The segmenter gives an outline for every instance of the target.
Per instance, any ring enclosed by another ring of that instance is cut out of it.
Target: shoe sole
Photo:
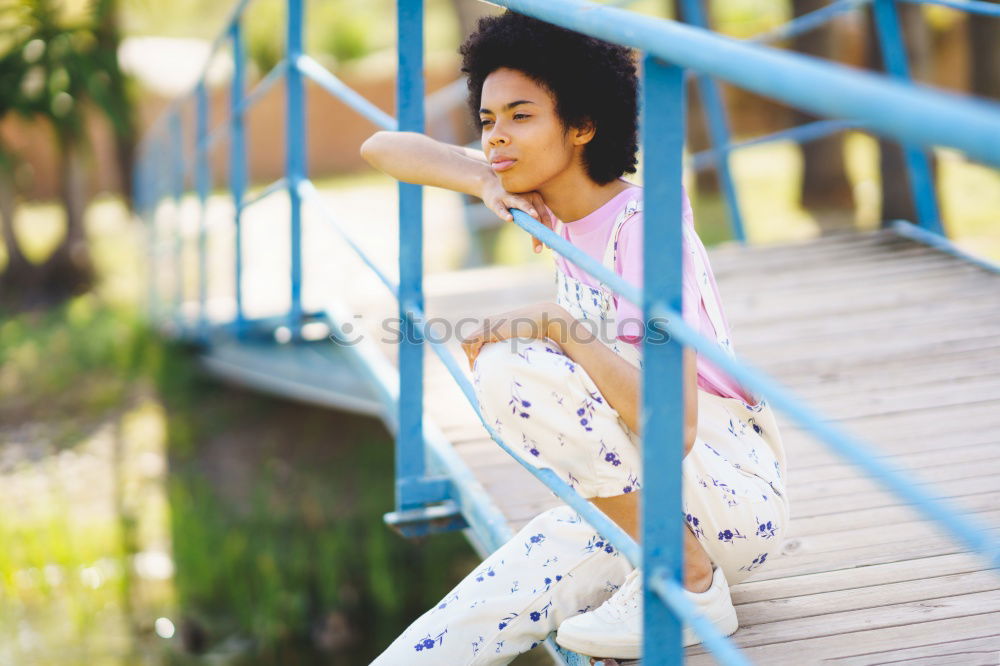
[[[738,618],[734,608],[730,605],[730,610],[726,613],[724,617],[717,620],[713,618],[709,618],[717,630],[724,636],[728,637],[735,633],[739,627]],[[684,626],[683,646],[687,647],[704,642],[696,633],[692,627]]]
[[[621,659],[641,659],[642,645],[613,645],[606,642],[591,641],[584,638],[578,640],[561,638],[557,630],[555,641],[562,647],[587,656]],[[728,637],[735,633],[739,628],[738,617],[733,609],[719,620],[710,619],[719,632]],[[683,648],[702,643],[701,639],[691,627],[683,626]]]

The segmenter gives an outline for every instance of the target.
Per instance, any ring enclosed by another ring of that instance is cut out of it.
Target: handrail
[[[813,57],[760,47],[663,19],[637,15],[627,11],[580,0],[495,0],[496,3],[563,27],[640,50],[668,62],[725,80],[737,86],[827,117],[864,121],[871,130],[890,138],[953,147],[986,164],[1000,166],[1000,104],[894,81],[873,73],[826,62]]]
[[[745,387],[755,390],[814,434],[818,439],[910,503],[996,566],[1000,566],[1000,542],[986,537],[978,526],[908,480],[903,472],[872,456],[873,447],[829,423],[801,399],[743,360],[726,355],[715,343],[688,326],[680,315],[680,182],[684,124],[683,83],[687,72],[709,85],[714,77],[826,117],[820,121],[731,144],[714,88],[708,87],[715,147],[690,157],[696,169],[713,159],[724,170],[729,151],[781,137],[803,141],[858,126],[905,142],[912,173],[923,174],[917,144],[951,146],[984,163],[1000,166],[1000,106],[757,45],[814,28],[844,10],[874,3],[890,75],[907,78],[893,2],[941,4],[989,16],[1000,15],[997,6],[978,0],[841,0],[748,40],[734,40],[709,32],[694,3],[684,5],[698,28],[579,0],[492,0],[497,4],[566,28],[643,51],[642,145],[646,158],[645,216],[679,223],[645,227],[646,267],[656,259],[669,270],[646,271],[644,290],[636,288],[524,212],[512,208],[514,223],[645,311],[647,329],[667,333],[673,345],[644,341],[643,405],[643,468],[667,470],[644,484],[643,507],[656,505],[668,515],[680,506],[680,473],[676,457],[681,438],[681,349],[690,346]],[[422,417],[423,342],[429,343],[474,409],[487,432],[511,456],[575,510],[637,566],[645,564],[647,663],[659,663],[678,651],[681,623],[689,623],[718,658],[729,664],[748,662],[688,601],[680,583],[680,533],[663,526],[645,524],[642,546],[549,469],[539,469],[521,460],[484,419],[471,384],[447,348],[429,333],[423,304],[421,250],[421,187],[400,182],[400,278],[396,283],[352,240],[304,171],[304,76],[382,129],[423,131],[423,0],[398,0],[399,62],[397,100],[399,120],[382,111],[302,51],[303,0],[287,0],[286,56],[247,93],[243,90],[242,16],[251,0],[240,0],[210,50],[209,61],[228,39],[236,62],[228,118],[217,128],[207,129],[206,64],[192,92],[197,107],[194,160],[184,164],[180,107],[187,95],[172,101],[139,143],[134,183],[138,214],[153,220],[160,197],[172,196],[178,211],[187,175],[192,169],[201,207],[199,230],[199,337],[205,333],[205,211],[208,178],[207,153],[224,133],[230,134],[230,176],[236,220],[236,335],[245,331],[241,302],[240,216],[247,208],[277,191],[287,190],[292,202],[292,307],[287,318],[295,341],[301,313],[300,200],[314,208],[373,272],[396,300],[407,337],[401,347],[397,384],[386,362],[370,347],[355,348],[350,358],[376,383],[397,443],[397,509],[451,499],[449,484],[425,475],[423,453],[426,442],[452,472],[466,478],[468,471],[441,447],[440,436]],[[242,116],[284,75],[287,83],[286,174],[247,198]],[[498,514],[469,497],[463,510],[486,522],[493,536],[506,535]],[[962,253],[939,234],[908,225],[907,234],[933,239],[948,252]],[[159,270],[156,222],[151,229],[151,271]],[[174,225],[175,270],[179,272],[183,238],[178,224]],[[332,307],[325,313],[332,330],[338,330],[344,315]],[[159,292],[150,280],[150,306],[156,315]],[[934,222],[933,199],[917,207]],[[645,122],[652,108],[667,122]],[[175,308],[179,309],[184,293],[176,282]],[[156,152],[168,152],[171,160],[156,159]]]

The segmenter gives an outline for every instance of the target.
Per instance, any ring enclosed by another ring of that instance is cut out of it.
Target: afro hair
[[[555,99],[556,111],[565,129],[584,126],[592,121],[596,129],[594,137],[583,148],[583,162],[588,176],[598,184],[607,184],[624,174],[636,172],[638,143],[637,70],[631,49],[572,31],[509,10],[502,14],[480,18],[476,29],[458,49],[463,58],[461,71],[468,75],[468,106],[475,126],[479,126],[482,87],[487,75],[500,68],[518,70],[549,91]]]

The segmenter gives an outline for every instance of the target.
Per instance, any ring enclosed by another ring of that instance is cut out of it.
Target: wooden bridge
[[[710,257],[731,324],[737,352],[853,432],[881,445],[881,452],[963,512],[973,513],[998,534],[1000,527],[1000,275],[886,229],[780,245],[748,248],[735,244],[710,250]],[[1000,664],[1000,578],[982,558],[966,553],[954,540],[788,422],[777,413],[788,454],[791,526],[776,560],[752,579],[731,588],[742,628],[732,638],[755,663],[878,662],[941,663],[950,656],[958,663]],[[562,502],[494,443],[439,360],[428,354],[426,409],[515,530],[540,512]],[[443,276],[427,287],[428,315],[450,319],[493,314],[526,302],[554,297],[552,271],[504,267],[463,272],[459,280]],[[715,663],[700,647],[688,648],[689,664]],[[455,358],[465,359],[455,342]]]
[[[699,87],[714,148],[691,156],[693,168],[717,168],[734,240],[745,240],[741,210],[726,156],[742,146],[782,139],[805,142],[856,126],[901,143],[917,226],[898,221],[883,229],[780,245],[748,247],[738,242],[708,252],[731,324],[737,361],[674,319],[665,327],[774,405],[788,452],[791,525],[778,558],[732,591],[742,626],[730,642],[704,623],[701,644],[685,651],[690,663],[788,663],[1000,663],[1000,508],[1000,371],[1000,267],[959,252],[943,232],[927,150],[934,145],[958,149],[969,159],[1000,167],[1000,106],[909,84],[910,75],[894,0],[838,0],[747,42],[714,36],[698,0],[680,0],[688,26],[581,0],[496,0],[497,4],[582,33],[638,49],[642,54],[642,107],[655,109],[660,122],[643,125],[644,178],[651,183],[676,183],[682,171],[685,77],[690,74]],[[399,185],[398,228],[388,230],[368,208],[347,227],[309,179],[303,81],[309,80],[386,130],[424,131],[422,0],[397,1],[397,106],[394,118],[358,95],[303,50],[304,2],[286,0],[285,57],[247,92],[242,19],[249,0],[240,0],[211,50],[230,49],[234,68],[227,120],[209,129],[205,75],[157,121],[141,142],[133,181],[138,214],[150,224],[150,312],[155,323],[199,345],[206,369],[223,378],[286,397],[381,416],[396,435],[396,509],[386,521],[409,534],[466,526],[468,540],[484,555],[541,511],[566,500],[645,572],[646,598],[686,622],[697,620],[667,569],[680,535],[646,528],[644,551],[551,472],[529,473],[492,440],[470,403],[467,363],[454,333],[433,346],[424,325],[495,314],[534,300],[554,299],[553,266],[539,263],[425,275],[423,239],[433,236],[436,219],[423,220],[419,187]],[[887,76],[872,75],[761,45],[810,30],[833,16],[871,3]],[[244,114],[279,80],[285,80],[286,174],[248,197]],[[823,119],[740,143],[731,142],[717,79],[818,115]],[[642,294],[518,210],[513,221],[625,296],[658,318],[679,292],[679,279],[648,273]],[[210,154],[224,136],[229,150],[229,196],[224,225],[209,224]],[[677,500],[679,470],[664,465],[665,447],[645,447],[644,467],[659,472],[643,492],[661,502]],[[679,399],[680,382],[658,373],[644,399],[650,432],[664,432],[670,423],[650,401]],[[648,664],[677,663],[681,654],[674,622],[642,646]],[[647,187],[646,212],[680,210],[680,187]],[[680,230],[668,224],[645,229],[646,251],[679,249]],[[954,6],[986,18],[1000,18],[997,4],[978,0],[898,0]],[[560,650],[550,639],[545,645],[561,665],[580,666],[590,659]],[[182,110],[193,102],[194,145],[184,150]],[[199,218],[186,220],[182,200],[189,189],[197,191]],[[336,231],[350,247],[315,235]]]
[[[981,520],[992,535],[1000,528],[1000,273],[887,229],[750,248],[737,243],[710,248],[709,255],[732,328],[737,353],[775,378],[850,431],[878,444],[879,452],[964,513]],[[791,525],[778,555],[764,570],[731,589],[742,627],[732,638],[754,662],[765,664],[843,663],[1000,663],[1000,578],[983,557],[973,555],[899,499],[822,446],[776,411],[788,454]],[[425,411],[514,532],[540,512],[563,502],[491,440],[469,403],[436,354],[426,352]],[[552,265],[534,264],[436,273],[425,278],[428,317],[449,321],[495,314],[529,302],[555,298]],[[361,289],[346,294],[346,308],[359,315],[384,356],[395,364],[396,345],[388,343],[379,323],[396,315],[394,299]],[[378,412],[369,388],[347,370],[342,378],[316,372],[312,381],[298,377],[303,399],[326,392],[358,396],[357,411]],[[273,365],[252,349],[261,376],[288,377],[288,355],[302,355],[301,347],[271,348]],[[205,355],[209,367],[218,369],[246,363],[224,344]],[[715,663],[699,645],[687,650],[690,664]],[[469,367],[456,339],[446,344],[463,369]],[[465,533],[484,556],[488,551],[471,528]]]

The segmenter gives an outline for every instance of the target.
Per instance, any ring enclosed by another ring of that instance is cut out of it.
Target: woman
[[[469,107],[482,129],[482,152],[443,144],[416,133],[378,132],[362,145],[362,155],[374,166],[403,181],[438,186],[478,196],[502,218],[512,220],[508,208],[521,208],[634,285],[642,284],[642,189],[620,177],[635,172],[637,145],[637,75],[630,50],[509,12],[483,19],[461,49],[469,86]],[[559,255],[556,260],[557,302],[536,304],[488,318],[482,329],[463,340],[483,416],[526,463],[552,469],[637,540],[641,456],[638,418],[644,325],[641,310]],[[373,663],[378,664],[505,664],[558,629],[556,640],[566,648],[593,656],[637,658],[641,650],[641,574],[569,506],[542,512],[415,622]],[[685,452],[683,461],[684,585],[691,601],[727,636],[739,627],[728,588],[761,567],[779,542],[788,522],[784,451],[770,407],[694,352],[684,348]],[[683,316],[686,322],[733,353],[713,274],[684,195]],[[700,642],[688,626],[684,628],[684,645]],[[600,330],[570,324],[586,320]]]

